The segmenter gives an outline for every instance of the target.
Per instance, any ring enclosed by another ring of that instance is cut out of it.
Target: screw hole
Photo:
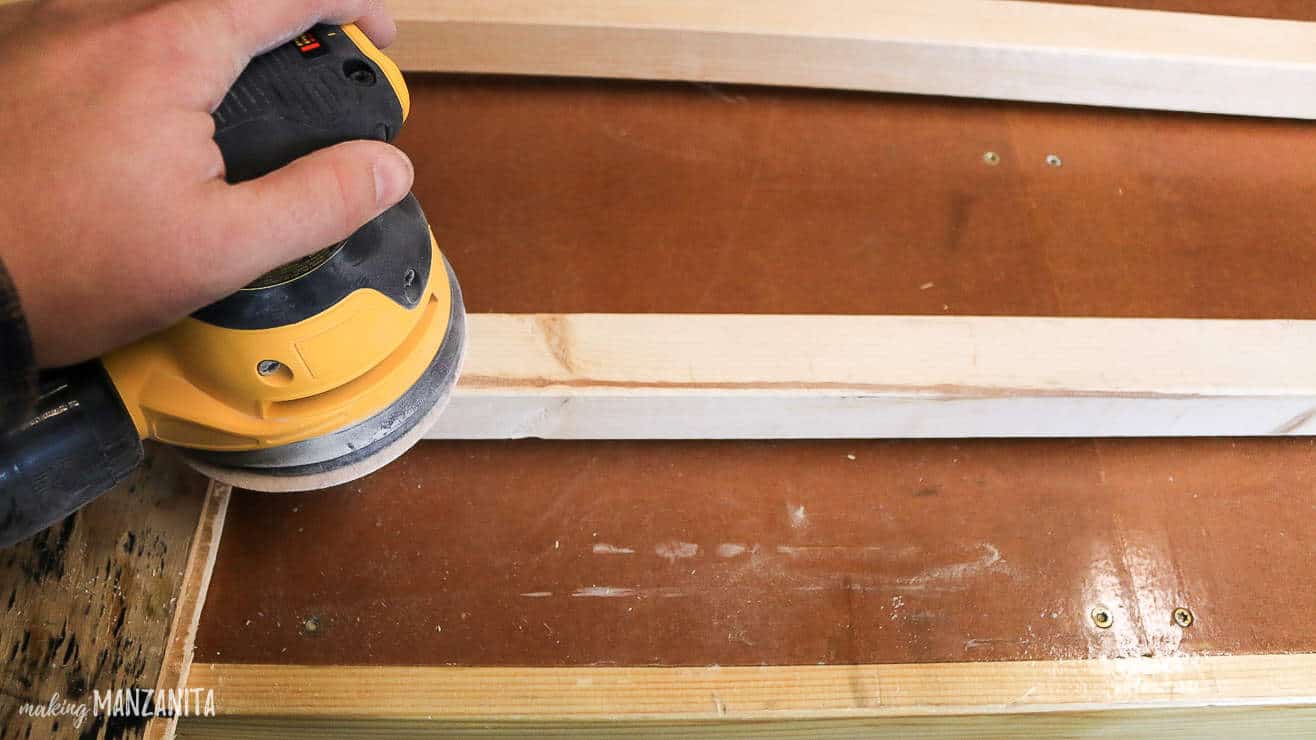
[[[418,282],[419,277],[417,271],[413,268],[406,270],[403,276],[402,295],[407,304],[415,304],[420,298],[423,288]]]
[[[293,380],[292,370],[284,364],[276,360],[266,359],[257,363],[256,372],[266,384],[278,386],[286,385]]]
[[[350,59],[343,63],[343,72],[346,77],[354,83],[363,86],[370,86],[375,84],[377,80],[375,73],[366,62],[360,59]]]

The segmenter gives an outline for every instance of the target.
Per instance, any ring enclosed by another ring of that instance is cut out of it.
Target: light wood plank
[[[470,316],[468,352],[462,378],[449,407],[427,437],[476,439],[540,437],[557,439],[1063,437],[1304,435],[1316,430],[1316,321],[1128,320],[994,317],[738,316],[713,315],[484,315]]]
[[[1279,117],[1316,118],[1316,24],[1312,23],[998,0],[825,0],[805,4],[788,0],[552,0],[396,0],[390,4],[401,25],[400,41],[388,51],[407,70],[682,80],[818,87]]]
[[[1020,738],[1123,737],[1165,738],[1185,736],[1230,740],[1265,737],[1306,737],[1316,716],[1316,707],[1263,706],[1072,713],[1009,714],[801,720],[673,722],[653,721],[621,721],[591,724],[566,721],[549,722],[386,720],[334,720],[259,718],[223,719],[183,723],[181,736],[190,740],[252,740],[304,738],[414,738],[425,737],[576,738],[652,738],[677,737],[685,739],[762,738],[813,740],[820,738],[890,738],[900,740],[931,738],[984,738],[990,740],[1013,740]]]
[[[762,722],[758,729],[808,730],[807,722],[836,721],[833,727],[882,727],[872,720],[885,720],[896,727],[917,727],[896,720],[960,717],[966,730],[976,726],[969,718],[999,717],[981,728],[1011,728],[1021,715],[1051,715],[1050,726],[1076,730],[1136,718],[1147,723],[1167,712],[1190,728],[1199,722],[1209,725],[1222,708],[1292,709],[1289,719],[1309,718],[1316,699],[1316,655],[1297,655],[893,665],[736,667],[612,667],[514,668],[292,666],[213,664],[195,666],[189,685],[214,691],[219,716],[260,737],[259,727],[293,734],[299,726],[321,731],[348,720],[358,732],[382,728],[392,732],[470,728],[495,720],[506,728],[551,726],[564,730],[635,728],[689,724]],[[184,719],[183,736],[205,736],[206,719]]]
[[[192,664],[196,635],[202,610],[217,556],[231,491],[230,486],[212,480],[208,486],[205,499],[193,538],[177,599],[172,623],[156,686],[156,696],[168,696],[167,692],[178,692],[186,687],[187,677]],[[149,740],[169,740],[176,735],[178,717],[156,717],[148,723],[144,736]]]

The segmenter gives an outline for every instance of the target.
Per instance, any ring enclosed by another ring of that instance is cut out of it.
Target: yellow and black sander
[[[89,363],[41,373],[41,395],[30,421],[6,435],[0,445],[0,546],[15,542],[61,519],[126,477],[144,459],[143,440],[149,438],[181,449],[189,464],[214,478],[253,490],[292,491],[322,488],[356,479],[393,460],[420,438],[443,409],[457,381],[464,347],[465,315],[459,287],[414,197],[410,195],[342,242],[273,271],[171,327]],[[293,41],[252,60],[214,113],[215,135],[231,183],[258,177],[317,149],[352,139],[393,140],[409,113],[409,96],[399,69],[354,26],[317,26]]]

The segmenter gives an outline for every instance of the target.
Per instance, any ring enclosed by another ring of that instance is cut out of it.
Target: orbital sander
[[[465,316],[460,289],[413,195],[409,196],[341,242],[262,276],[253,283],[164,330],[94,361],[41,374],[39,400],[30,420],[0,440],[0,547],[15,542],[63,518],[129,475],[144,459],[143,439],[151,439],[179,448],[189,465],[220,481],[263,492],[319,489],[354,480],[390,462],[417,441],[443,409],[457,380],[464,347]],[[393,140],[409,113],[409,96],[399,69],[356,26],[319,26],[251,61],[214,113],[215,135],[231,183],[259,177],[315,150],[353,139]]]

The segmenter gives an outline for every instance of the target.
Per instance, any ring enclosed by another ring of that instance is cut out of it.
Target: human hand
[[[235,185],[227,185],[210,115],[250,59],[320,22],[356,22],[380,48],[391,42],[397,30],[379,0],[52,0],[40,3],[0,43],[0,256],[17,289],[39,364],[46,368],[85,360],[170,325],[195,310],[238,289],[270,269],[339,241],[401,199],[412,186],[412,164],[397,148],[375,141],[350,142],[316,152],[262,178]]]

